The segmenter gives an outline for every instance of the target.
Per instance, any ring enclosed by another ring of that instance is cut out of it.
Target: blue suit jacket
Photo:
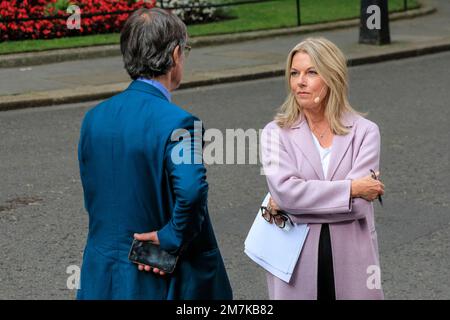
[[[173,162],[172,153],[186,159],[189,154],[193,160],[201,154],[201,145],[193,146],[195,133],[203,135],[203,128],[195,132],[194,122],[197,118],[168,101],[158,89],[142,81],[133,81],[125,91],[101,103],[86,113],[81,130],[78,152],[81,178],[84,192],[85,207],[89,214],[89,232],[84,254],[78,299],[232,299],[232,292],[208,214],[206,170],[203,164]],[[137,266],[127,259],[134,233],[142,233],[157,230],[161,248],[173,253],[181,254],[175,271],[172,275],[160,276],[152,273],[138,271]],[[178,129],[184,129],[179,132],[183,139],[171,139],[172,133]]]

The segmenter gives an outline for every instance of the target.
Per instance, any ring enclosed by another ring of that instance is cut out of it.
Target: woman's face
[[[294,95],[297,102],[304,110],[319,110],[324,104],[324,98],[327,93],[327,87],[322,78],[318,75],[317,71],[314,67],[308,54],[303,52],[297,52],[294,56],[292,61],[290,73],[290,86],[292,94]],[[319,96],[319,100],[315,99]]]

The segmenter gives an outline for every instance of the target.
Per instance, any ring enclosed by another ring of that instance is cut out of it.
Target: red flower
[[[130,13],[120,14],[114,14],[114,12],[121,11],[133,11],[141,7],[150,8],[156,6],[156,0],[146,1],[141,0],[134,3],[128,4],[128,0],[74,0],[81,10],[81,28],[77,30],[68,29],[66,25],[66,19],[44,19],[50,16],[69,16],[66,12],[62,10],[56,11],[52,5],[58,0],[22,0],[19,5],[17,0],[6,1],[0,0],[0,37],[0,41],[27,39],[50,38],[83,34],[90,34],[114,32],[119,32]],[[25,19],[29,17],[42,17],[42,20],[21,20],[5,23],[1,22],[2,19]],[[89,17],[82,16],[91,13],[100,14]]]

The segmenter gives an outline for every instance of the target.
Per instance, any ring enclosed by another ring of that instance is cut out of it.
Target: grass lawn
[[[269,2],[228,7],[229,14],[234,18],[218,22],[187,26],[190,37],[209,35],[232,33],[297,26],[296,5],[296,0],[274,0]],[[4,42],[0,43],[0,54],[46,50],[97,45],[114,44],[119,43],[119,34],[103,34],[78,37],[73,37],[44,40],[29,40]],[[360,0],[301,0],[301,21],[302,25],[346,19],[359,17]],[[389,11],[398,11],[403,9],[403,0],[389,0]],[[417,0],[408,0],[408,8],[418,8]]]
[[[233,7],[229,7],[230,14],[238,18],[220,22],[201,25],[194,25],[189,27],[189,32],[190,36],[197,36],[209,34],[214,34],[233,33],[247,31],[292,27],[297,25],[296,0],[275,0],[269,2],[250,5],[242,5]],[[304,25],[359,17],[360,11],[360,0],[300,0],[301,24]],[[389,0],[389,11],[398,11],[403,9],[403,0]],[[418,4],[416,0],[408,0],[408,8],[416,8]]]

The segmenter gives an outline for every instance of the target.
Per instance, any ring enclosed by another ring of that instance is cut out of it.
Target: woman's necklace
[[[322,134],[318,133],[315,128],[314,130],[313,128],[313,132],[314,132],[319,135],[320,139],[322,139],[325,135],[326,131],[327,133],[328,128],[326,128],[323,132]]]

